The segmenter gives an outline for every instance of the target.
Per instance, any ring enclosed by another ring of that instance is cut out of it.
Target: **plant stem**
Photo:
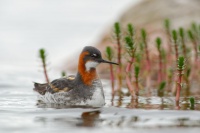
[[[194,40],[192,41],[195,53],[195,64],[199,63],[198,62],[198,53],[197,46],[197,42],[198,41]]]
[[[116,36],[117,46],[117,57],[119,66],[118,67],[118,91],[121,91],[122,81],[122,71],[121,56],[121,47],[120,38],[121,40],[120,34],[121,32],[120,25],[117,21],[114,25],[115,31],[114,31]]]
[[[174,30],[172,32],[173,42],[174,40],[175,53],[176,60],[178,60],[179,55],[178,50],[178,39],[177,32],[178,31]]]
[[[158,82],[160,83],[162,80],[162,60],[161,51],[159,49],[159,75]]]
[[[195,64],[197,64],[198,60],[198,52],[197,48],[198,44],[197,41],[194,36],[191,30],[188,30],[188,33],[189,37],[192,42],[195,54]]]
[[[49,79],[47,74],[46,63],[46,54],[44,49],[40,49],[39,51],[39,55],[42,61],[43,69],[45,77],[47,83],[49,83]]]
[[[128,87],[129,91],[133,97],[135,95],[134,92],[134,90],[131,83],[131,78],[130,73],[132,64],[134,61],[134,56],[133,58],[132,56],[131,61],[128,62],[126,69],[126,83]]]
[[[185,58],[182,56],[178,58],[177,63],[177,73],[178,75],[177,82],[176,97],[176,103],[178,107],[180,96],[180,94],[182,86],[182,77],[183,73],[182,73],[185,67]]]
[[[110,63],[110,78],[111,82],[112,92],[113,98],[114,96],[114,92],[115,94],[114,89],[114,78],[113,67]],[[113,55],[113,51],[111,47],[109,46],[107,46],[106,49],[106,55],[109,61],[112,61]]]
[[[138,77],[135,77],[135,82],[136,92],[136,96],[139,96],[139,85],[138,80],[139,82]]]
[[[179,32],[181,44],[182,44],[183,54],[186,59],[187,55],[187,52],[185,43],[185,39],[183,38],[185,38],[184,29],[183,28],[179,28]]]
[[[164,23],[166,35],[167,37],[168,51],[165,53],[169,53],[168,56],[167,60],[168,59],[167,61],[169,65],[169,67],[172,61],[172,56],[171,55],[172,51],[171,38],[171,31],[170,33],[171,29],[171,24],[170,19],[165,19]]]
[[[49,79],[47,73],[46,67],[46,63],[43,63],[43,67],[45,78],[47,83],[49,83]]]
[[[178,74],[177,85],[176,100],[177,104],[179,102],[181,89],[182,77],[182,70],[178,70]]]
[[[143,28],[141,32],[142,32],[142,37],[145,49],[146,56],[147,66],[147,71],[151,70],[150,69],[150,63],[149,54],[147,42],[146,37],[146,32]]]
[[[119,80],[118,84],[119,82],[118,86],[119,88],[117,89],[121,90],[122,82],[122,75],[120,74],[122,74],[121,70],[122,72],[121,58],[121,49],[120,38],[117,38],[118,52],[118,65],[119,63],[118,70],[118,82]]]
[[[159,84],[162,80],[162,59],[161,46],[162,43],[161,38],[157,37],[159,38],[156,38],[156,42],[159,55],[159,67],[158,78],[158,82]]]
[[[112,95],[114,95],[114,76],[113,71],[113,67],[110,63],[110,76],[112,88]]]

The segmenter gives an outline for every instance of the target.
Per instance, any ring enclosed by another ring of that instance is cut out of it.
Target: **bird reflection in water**
[[[55,124],[53,125],[58,125],[60,126],[64,124],[66,127],[66,125],[70,126],[87,127],[94,127],[98,125],[98,124],[102,122],[101,118],[100,120],[99,117],[101,112],[97,109],[93,108],[94,110],[92,111],[82,112],[78,117],[64,116],[53,117],[53,118],[47,116],[37,117],[35,118],[35,122],[40,122],[46,125],[47,124],[52,122]],[[77,106],[69,106],[54,104],[43,104],[39,103],[41,104],[37,104],[38,108],[46,108],[63,109],[72,109],[76,108],[87,109],[92,109],[91,107]]]
[[[76,125],[78,126],[88,127],[92,127],[96,126],[96,124],[100,121],[99,116],[101,112],[99,111],[93,111],[89,112],[83,112],[81,116],[81,120],[83,120],[81,122]]]

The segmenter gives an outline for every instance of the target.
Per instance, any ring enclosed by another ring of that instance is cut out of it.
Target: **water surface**
[[[90,131],[95,132],[123,132],[160,132],[162,129],[162,132],[178,132],[176,131],[185,132],[189,131],[192,132],[197,132],[200,128],[200,100],[196,98],[195,110],[191,110],[189,102],[187,98],[186,98],[180,102],[180,111],[175,106],[174,97],[139,97],[138,102],[134,102],[134,100],[127,96],[120,98],[116,96],[112,103],[111,101],[110,88],[107,83],[109,81],[103,80],[106,97],[106,104],[103,108],[98,108],[68,107],[63,105],[47,104],[37,104],[37,98],[36,93],[32,91],[33,86],[30,84],[26,86],[17,87],[5,86],[1,86],[0,99],[0,130],[5,133],[12,132],[18,132],[22,133],[33,132],[47,132],[52,133],[56,131],[62,132],[66,131],[73,132],[86,132]]]

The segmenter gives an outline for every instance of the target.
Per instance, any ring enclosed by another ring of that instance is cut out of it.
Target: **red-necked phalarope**
[[[104,105],[105,103],[105,99],[102,84],[99,78],[98,77],[96,70],[97,65],[101,63],[107,63],[119,65],[116,63],[107,61],[103,59],[102,60],[101,52],[97,49],[91,46],[86,46],[81,53],[79,59],[78,67],[78,71],[76,76],[70,76],[54,80],[50,83],[41,84],[37,83],[34,84],[35,88],[33,89],[39,93],[39,100],[45,103],[52,103],[63,104],[71,106],[76,105],[83,105],[96,107],[100,107]]]

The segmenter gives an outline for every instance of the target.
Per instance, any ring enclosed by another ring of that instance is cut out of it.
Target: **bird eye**
[[[97,55],[96,54],[92,54],[91,57],[97,57]]]

